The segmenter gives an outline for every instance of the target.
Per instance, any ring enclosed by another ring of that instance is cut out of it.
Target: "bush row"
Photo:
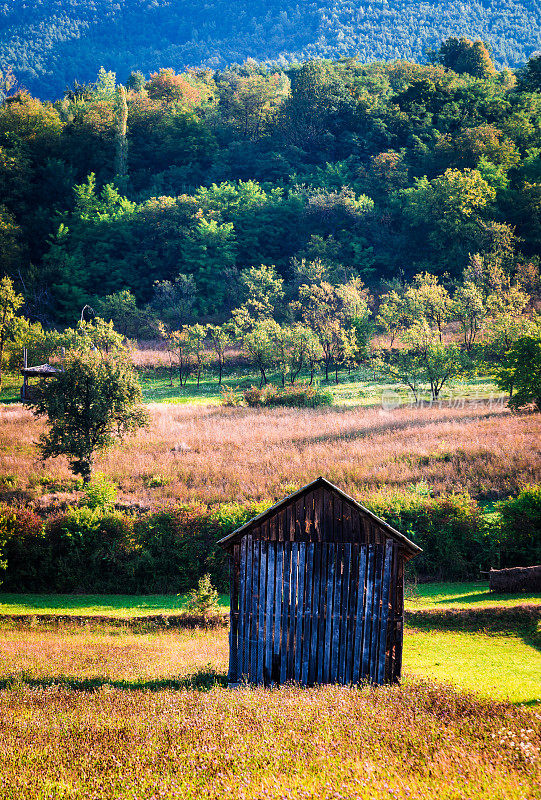
[[[221,591],[228,591],[229,569],[226,556],[216,542],[261,510],[261,506],[223,505],[214,510],[202,505],[188,505],[137,516],[87,507],[75,508],[44,521],[31,511],[0,505],[0,545],[4,565],[2,590],[7,592],[66,593],[184,593],[194,587],[201,576],[210,572],[212,583]],[[480,571],[495,567],[521,566],[541,563],[541,487],[528,487],[516,497],[496,504],[496,509],[486,514],[469,495],[453,495],[442,499],[403,495],[369,502],[372,510],[421,546],[424,551],[409,564],[413,575],[432,580],[464,580],[478,577]]]
[[[251,407],[270,407],[275,406],[298,407],[314,407],[332,405],[332,395],[329,391],[318,388],[305,383],[300,383],[282,388],[269,384],[261,388],[253,386],[243,392],[243,397],[246,404]]]

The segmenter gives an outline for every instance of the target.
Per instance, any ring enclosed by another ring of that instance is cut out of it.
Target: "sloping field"
[[[414,491],[418,485],[437,494],[469,491],[472,496],[492,499],[514,493],[526,484],[541,482],[541,414],[515,416],[502,406],[478,402],[458,407],[399,408],[389,412],[378,408],[260,409],[158,405],[151,406],[151,426],[98,459],[97,467],[120,485],[123,502],[156,505],[170,501],[216,503],[222,502],[273,501],[322,475],[359,499],[381,492]],[[65,460],[57,459],[41,465],[34,444],[42,428],[28,410],[15,406],[0,408],[0,476],[15,476],[15,492],[22,501],[37,499],[44,504],[75,499],[74,482]]]

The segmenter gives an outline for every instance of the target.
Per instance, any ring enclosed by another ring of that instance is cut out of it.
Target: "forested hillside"
[[[8,97],[0,107],[0,255],[2,272],[11,275],[26,298],[28,315],[45,323],[74,323],[84,305],[129,288],[140,306],[160,302],[160,292],[172,290],[191,299],[187,308],[193,318],[224,318],[242,295],[242,270],[263,264],[275,267],[293,297],[300,283],[317,275],[337,284],[356,276],[377,290],[384,282],[426,271],[455,280],[475,264],[534,280],[541,246],[541,127],[540,58],[532,59],[518,77],[508,71],[496,72],[483,44],[450,39],[437,51],[432,67],[407,62],[362,65],[353,60],[308,62],[285,72],[248,65],[221,71],[157,72],[147,82],[141,74],[132,74],[127,89],[115,83],[115,75],[102,70],[97,81],[51,105],[20,91]]]
[[[147,74],[165,66],[179,71],[189,66],[221,67],[250,57],[260,61],[292,61],[317,57],[335,58],[358,54],[361,61],[423,58],[426,49],[434,46],[447,36],[465,35],[483,40],[491,44],[496,66],[518,67],[540,46],[541,6],[538,0],[502,0],[498,3],[452,0],[447,4],[432,0],[313,0],[301,3],[284,0],[209,0],[205,3],[188,0],[38,0],[11,0],[0,4],[0,69],[12,65],[20,82],[39,97],[57,98],[74,78],[84,82],[92,79],[102,64],[116,71],[121,82],[135,69]]]

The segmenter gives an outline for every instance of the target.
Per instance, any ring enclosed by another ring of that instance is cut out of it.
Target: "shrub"
[[[403,495],[397,495],[392,500],[374,501],[370,504],[371,510],[424,549],[409,565],[409,573],[426,579],[447,580],[460,580],[478,578],[480,570],[488,570],[497,558],[498,538],[496,532],[488,526],[476,502],[467,494],[456,494],[445,497],[435,498],[417,492]]]
[[[187,601],[187,610],[191,613],[203,615],[205,617],[218,611],[218,604],[219,598],[218,593],[212,585],[210,575],[211,574],[207,573],[199,579],[197,588],[190,591]]]
[[[243,394],[236,389],[230,387],[224,386],[221,391],[222,404],[226,406],[237,407],[243,405]]]
[[[330,391],[317,388],[304,383],[300,383],[280,389],[271,384],[261,388],[253,386],[244,391],[244,399],[248,406],[259,406],[314,407],[332,405],[333,400]]]
[[[246,404],[251,407],[261,406],[265,405],[265,394],[267,387],[264,389],[259,388],[255,386],[251,386],[251,387],[243,392],[243,398]]]
[[[517,497],[498,502],[495,506],[500,516],[501,565],[506,567],[521,566],[531,566],[541,564],[541,486],[527,486],[519,493]]]
[[[111,511],[115,506],[117,499],[117,489],[114,483],[107,478],[103,474],[99,473],[93,476],[89,483],[85,486],[83,504],[92,509],[100,509],[104,511]]]
[[[219,592],[227,591],[229,586],[229,566],[227,554],[216,543],[266,507],[265,503],[241,505],[233,503],[210,508],[201,504],[190,504],[135,516],[84,506],[74,508],[43,521],[31,511],[0,505],[0,561],[8,563],[3,575],[3,589],[10,592],[161,593],[187,593],[206,575]],[[468,494],[437,497],[415,492],[373,498],[368,504],[373,511],[418,544],[424,550],[409,565],[410,574],[433,580],[464,580],[478,577],[480,569],[541,563],[541,487],[527,487],[516,497],[498,503],[496,513],[486,514]]]

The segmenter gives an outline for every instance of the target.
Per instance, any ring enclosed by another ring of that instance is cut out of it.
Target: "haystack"
[[[491,569],[489,575],[489,587],[491,591],[503,593],[536,592],[541,592],[541,565],[527,567],[519,567],[497,570]]]

